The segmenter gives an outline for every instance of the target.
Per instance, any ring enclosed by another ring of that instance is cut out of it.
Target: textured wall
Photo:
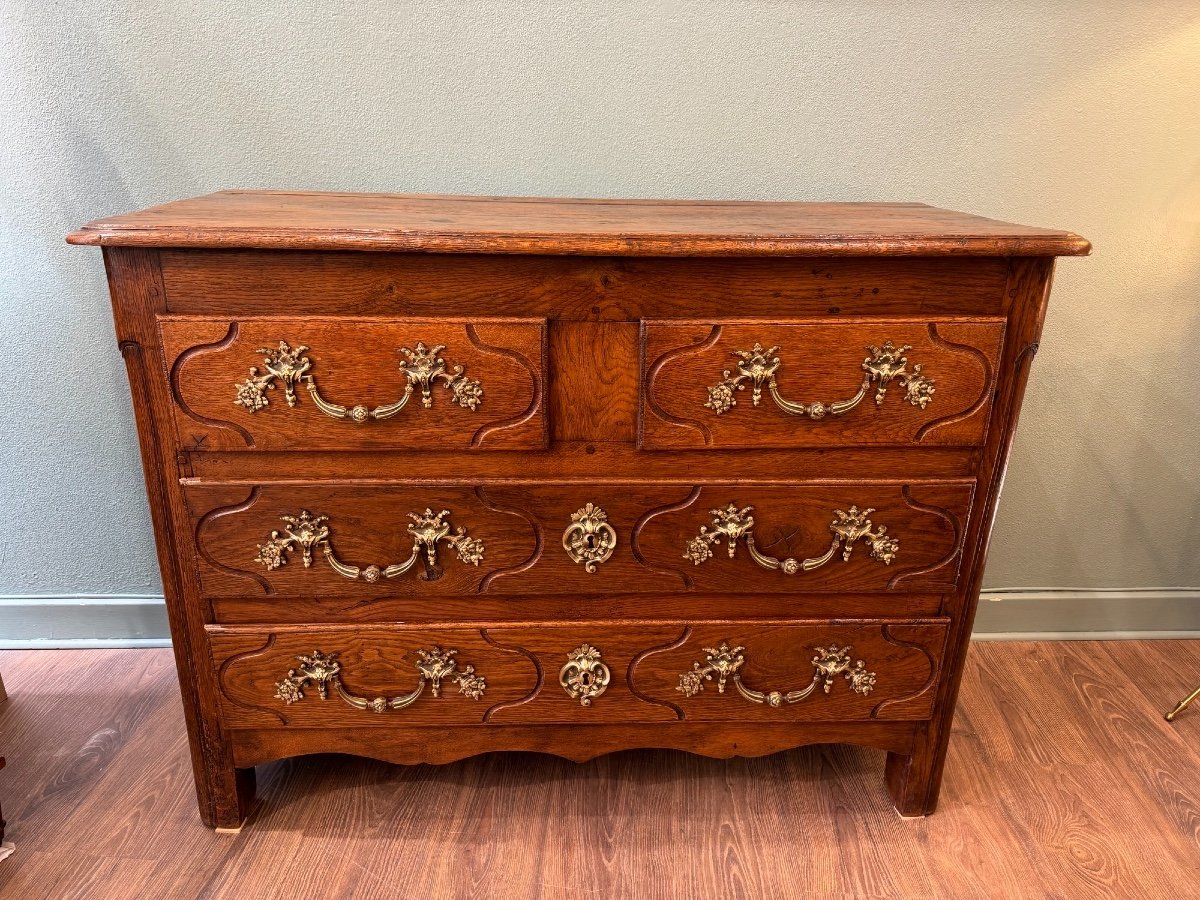
[[[1200,193],[1200,12],[1193,3],[1065,1],[1050,3],[632,0],[560,3],[367,0],[346,6],[313,0],[274,4],[0,0],[0,416],[0,594],[139,593],[159,590],[124,370],[114,341],[99,253],[62,244],[65,231],[95,217],[228,186],[569,195],[925,201],[1033,224],[1071,228],[1094,240],[1093,258],[1061,261],[1043,348],[1035,364],[988,572],[989,586],[1199,586],[1200,409],[1194,373],[1200,302],[1200,232],[1180,222],[1183,193]]]

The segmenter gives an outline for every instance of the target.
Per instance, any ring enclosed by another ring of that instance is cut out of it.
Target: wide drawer
[[[224,724],[231,729],[284,726],[298,728],[611,723],[615,722],[917,720],[930,716],[946,638],[946,620],[752,623],[731,622],[527,623],[478,627],[461,625],[348,627],[320,626],[274,629],[210,627],[209,638],[220,690]]]
[[[975,482],[965,481],[896,481],[759,484],[736,483],[454,484],[272,483],[255,485],[191,484],[185,490],[192,516],[202,591],[213,597],[431,598],[483,594],[519,598],[530,594],[707,593],[747,597],[763,593],[868,592],[932,592],[954,588]]]
[[[337,450],[400,449],[404,450],[539,449],[547,445],[545,390],[546,323],[539,319],[433,319],[286,317],[225,318],[162,316],[158,320],[180,445],[188,450]]]
[[[984,441],[1004,331],[1003,318],[929,320],[905,319],[825,319],[765,321],[644,321],[642,331],[643,387],[640,410],[640,446],[645,449],[791,448],[857,445],[978,445]]]

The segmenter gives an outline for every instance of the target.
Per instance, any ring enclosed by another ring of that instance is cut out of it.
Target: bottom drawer
[[[911,721],[930,717],[945,644],[947,620],[632,622],[591,622],[489,625],[210,627],[209,636],[220,689],[224,724],[230,729],[571,724],[732,721],[763,722]]]

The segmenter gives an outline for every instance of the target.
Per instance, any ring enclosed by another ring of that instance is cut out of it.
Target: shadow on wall
[[[1012,210],[1043,208],[1047,191],[1058,191],[1071,228],[1093,240],[1092,258],[1060,261],[1041,348],[1032,370],[1018,436],[993,540],[985,587],[1119,588],[1200,586],[1200,517],[1200,391],[1196,386],[1195,348],[1200,337],[1200,80],[1200,14],[1193,10],[1182,25],[1145,36],[1124,55],[1101,56],[1071,79],[1053,83],[1044,96],[1029,96],[1019,119],[1025,137],[999,143],[993,152]],[[1046,146],[1059,147],[1032,170],[1025,162]]]

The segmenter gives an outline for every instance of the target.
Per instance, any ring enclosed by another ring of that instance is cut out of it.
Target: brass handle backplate
[[[462,562],[478,566],[484,555],[484,544],[477,538],[468,536],[466,528],[460,526],[451,533],[451,524],[445,521],[450,512],[444,509],[435,514],[429,507],[422,514],[408,513],[413,522],[406,527],[413,538],[412,552],[406,560],[382,567],[375,565],[363,567],[349,565],[337,559],[332,548],[327,515],[312,516],[308,510],[302,510],[298,516],[281,516],[286,525],[282,534],[275,529],[266,543],[257,545],[258,551],[255,559],[269,570],[276,570],[287,563],[288,553],[298,546],[302,551],[303,564],[306,569],[312,565],[312,547],[319,546],[331,567],[345,578],[375,583],[380,577],[393,578],[402,575],[413,567],[423,551],[430,567],[436,565],[438,543],[443,542],[453,549]]]
[[[792,575],[813,570],[831,561],[840,549],[843,561],[849,561],[856,541],[862,539],[871,547],[869,556],[889,566],[899,549],[898,539],[888,535],[886,526],[880,526],[875,531],[869,516],[876,509],[851,506],[848,512],[840,509],[834,510],[834,518],[828,529],[834,534],[829,549],[822,555],[802,560],[787,558],[782,560],[763,554],[757,549],[752,531],[754,522],[752,505],[739,509],[737,504],[730,503],[727,507],[709,510],[713,520],[713,528],[701,526],[698,536],[690,540],[685,547],[683,557],[698,565],[714,556],[712,547],[725,538],[729,558],[735,558],[738,540],[744,539],[751,558],[760,566]]]
[[[458,684],[460,693],[472,699],[481,698],[487,686],[484,677],[476,674],[473,665],[466,665],[462,671],[457,671],[456,651],[434,647],[428,650],[417,650],[419,660],[416,665],[420,672],[417,687],[409,694],[392,697],[367,698],[350,693],[341,682],[341,666],[338,652],[326,654],[317,649],[310,655],[301,655],[296,658],[301,664],[298,669],[290,669],[284,679],[276,684],[274,697],[289,705],[304,699],[304,689],[311,684],[315,685],[322,700],[328,699],[328,689],[331,684],[337,694],[348,704],[359,709],[380,713],[390,710],[399,710],[411,705],[421,696],[427,684],[431,687],[432,697],[438,698],[443,680],[450,680]]]
[[[787,414],[816,420],[845,414],[856,407],[866,395],[872,383],[876,384],[875,402],[878,407],[883,403],[889,383],[894,379],[904,385],[908,402],[924,410],[934,394],[934,380],[921,373],[921,365],[915,364],[910,373],[904,353],[911,349],[910,345],[895,346],[889,339],[881,347],[871,346],[866,348],[871,354],[860,364],[864,374],[856,394],[847,399],[833,402],[814,401],[806,404],[789,401],[781,395],[775,375],[782,365],[781,357],[773,355],[780,349],[777,345],[766,349],[756,341],[751,350],[736,350],[731,353],[739,359],[735,370],[724,370],[722,381],[708,388],[708,399],[704,406],[720,416],[737,405],[736,392],[744,390],[748,382],[752,388],[752,406],[759,407],[764,383],[776,405]]]
[[[317,408],[330,417],[359,423],[390,418],[402,411],[417,388],[421,391],[423,407],[430,408],[433,404],[431,387],[440,381],[451,391],[453,402],[473,411],[482,403],[483,389],[479,381],[466,378],[462,365],[448,370],[446,362],[439,355],[446,345],[436,345],[429,349],[420,341],[413,350],[402,346],[398,351],[404,358],[399,367],[408,379],[400,398],[392,403],[370,408],[364,405],[344,406],[327,401],[319,393],[315,377],[309,373],[313,363],[305,354],[310,347],[304,345],[290,346],[286,341],[280,341],[277,349],[260,348],[258,352],[264,355],[265,372],[251,366],[249,379],[235,384],[236,392],[234,404],[243,407],[251,413],[270,405],[266,392],[276,388],[276,381],[283,385],[288,408],[296,406],[295,385],[304,384]]]
[[[776,708],[805,700],[820,684],[827,695],[830,691],[837,675],[841,675],[847,680],[852,691],[865,696],[873,690],[876,682],[876,674],[866,670],[863,660],[853,661],[849,654],[853,647],[813,648],[815,655],[812,660],[813,675],[809,684],[803,689],[789,692],[753,690],[745,685],[738,671],[745,662],[744,646],[731,647],[723,640],[717,648],[702,648],[706,655],[704,663],[694,662],[692,670],[680,675],[676,690],[690,698],[702,692],[706,681],[711,681],[716,675],[718,693],[724,694],[727,680],[732,680],[739,695],[751,702]]]
[[[590,706],[594,698],[598,697],[606,691],[611,679],[611,673],[608,667],[603,663],[600,650],[585,643],[575,650],[567,654],[568,661],[561,669],[559,675],[560,684],[569,696],[578,700],[583,707]]]
[[[571,523],[563,533],[562,542],[564,549],[573,562],[583,564],[586,572],[595,574],[598,565],[608,560],[612,555],[617,543],[617,533],[607,521],[607,513],[590,502],[571,515]]]

